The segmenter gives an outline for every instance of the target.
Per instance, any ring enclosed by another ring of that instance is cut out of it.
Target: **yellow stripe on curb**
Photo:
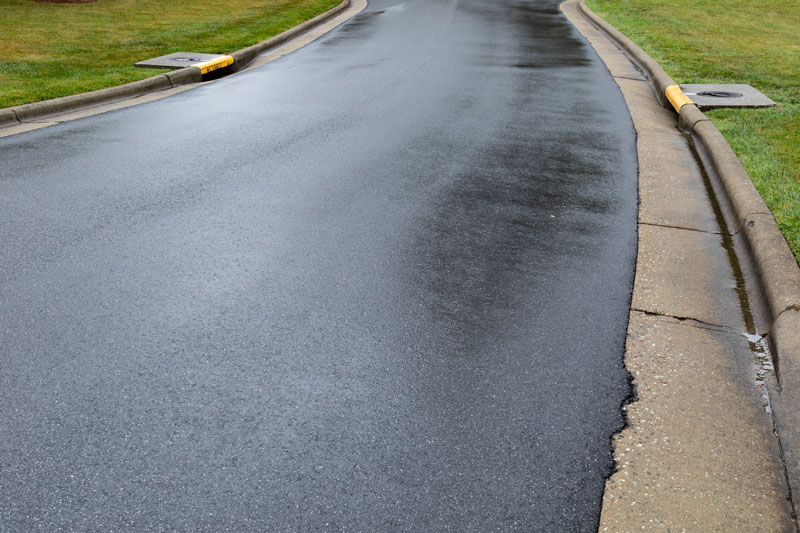
[[[681,106],[688,104],[694,104],[690,98],[683,94],[681,88],[677,85],[672,85],[667,87],[665,91],[665,95],[676,111],[676,112],[680,113]]]
[[[202,74],[206,74],[208,73],[230,65],[234,63],[234,57],[225,55],[205,62],[195,64],[194,66],[199,68]]]

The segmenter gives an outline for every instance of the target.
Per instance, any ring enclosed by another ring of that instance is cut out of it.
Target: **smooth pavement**
[[[609,439],[623,424],[621,405],[631,392],[622,360],[636,253],[637,170],[634,130],[619,90],[593,50],[560,13],[557,1],[373,0],[366,10],[327,36],[275,62],[151,103],[0,139],[0,530],[115,530],[591,531],[597,526],[604,481],[613,468]]]

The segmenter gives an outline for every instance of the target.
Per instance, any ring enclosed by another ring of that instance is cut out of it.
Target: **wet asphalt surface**
[[[366,11],[313,45],[271,64],[153,103],[0,140],[0,530],[494,530],[591,531],[597,524],[604,479],[613,468],[608,439],[622,424],[620,405],[629,393],[622,357],[636,246],[636,167],[633,130],[618,90],[594,52],[560,14],[555,1],[374,0]]]

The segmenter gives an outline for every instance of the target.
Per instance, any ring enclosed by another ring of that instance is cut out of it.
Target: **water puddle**
[[[706,191],[721,232],[722,244],[726,251],[736,283],[735,289],[739,300],[742,315],[746,330],[740,333],[746,338],[753,357],[754,373],[754,381],[759,391],[763,407],[771,420],[772,431],[777,441],[783,466],[783,471],[786,482],[787,498],[791,503],[793,509],[796,509],[793,492],[789,480],[789,475],[786,466],[784,450],[777,428],[770,400],[768,381],[775,378],[775,368],[774,361],[767,342],[767,335],[763,335],[756,332],[755,322],[746,288],[744,275],[733,244],[733,236],[728,227],[708,174],[691,136],[686,135],[689,146],[701,173]]]
[[[720,229],[721,243],[726,252],[735,282],[735,291],[739,301],[741,313],[746,330],[740,333],[747,339],[750,350],[753,355],[754,379],[760,393],[764,409],[771,415],[772,411],[767,383],[768,377],[776,375],[773,359],[769,349],[766,336],[757,332],[748,294],[744,274],[734,248],[733,235],[728,226],[708,175],[692,138],[687,136],[690,148],[703,178],[703,182],[717,222]]]

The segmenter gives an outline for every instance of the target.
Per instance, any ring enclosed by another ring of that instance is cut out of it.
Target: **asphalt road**
[[[555,1],[373,0],[367,10],[328,36],[274,63],[156,102],[0,140],[0,530],[494,530],[589,531],[596,528],[604,480],[612,467],[609,438],[622,424],[620,406],[630,391],[622,359],[636,248],[636,139],[620,93],[594,52],[560,14]]]

